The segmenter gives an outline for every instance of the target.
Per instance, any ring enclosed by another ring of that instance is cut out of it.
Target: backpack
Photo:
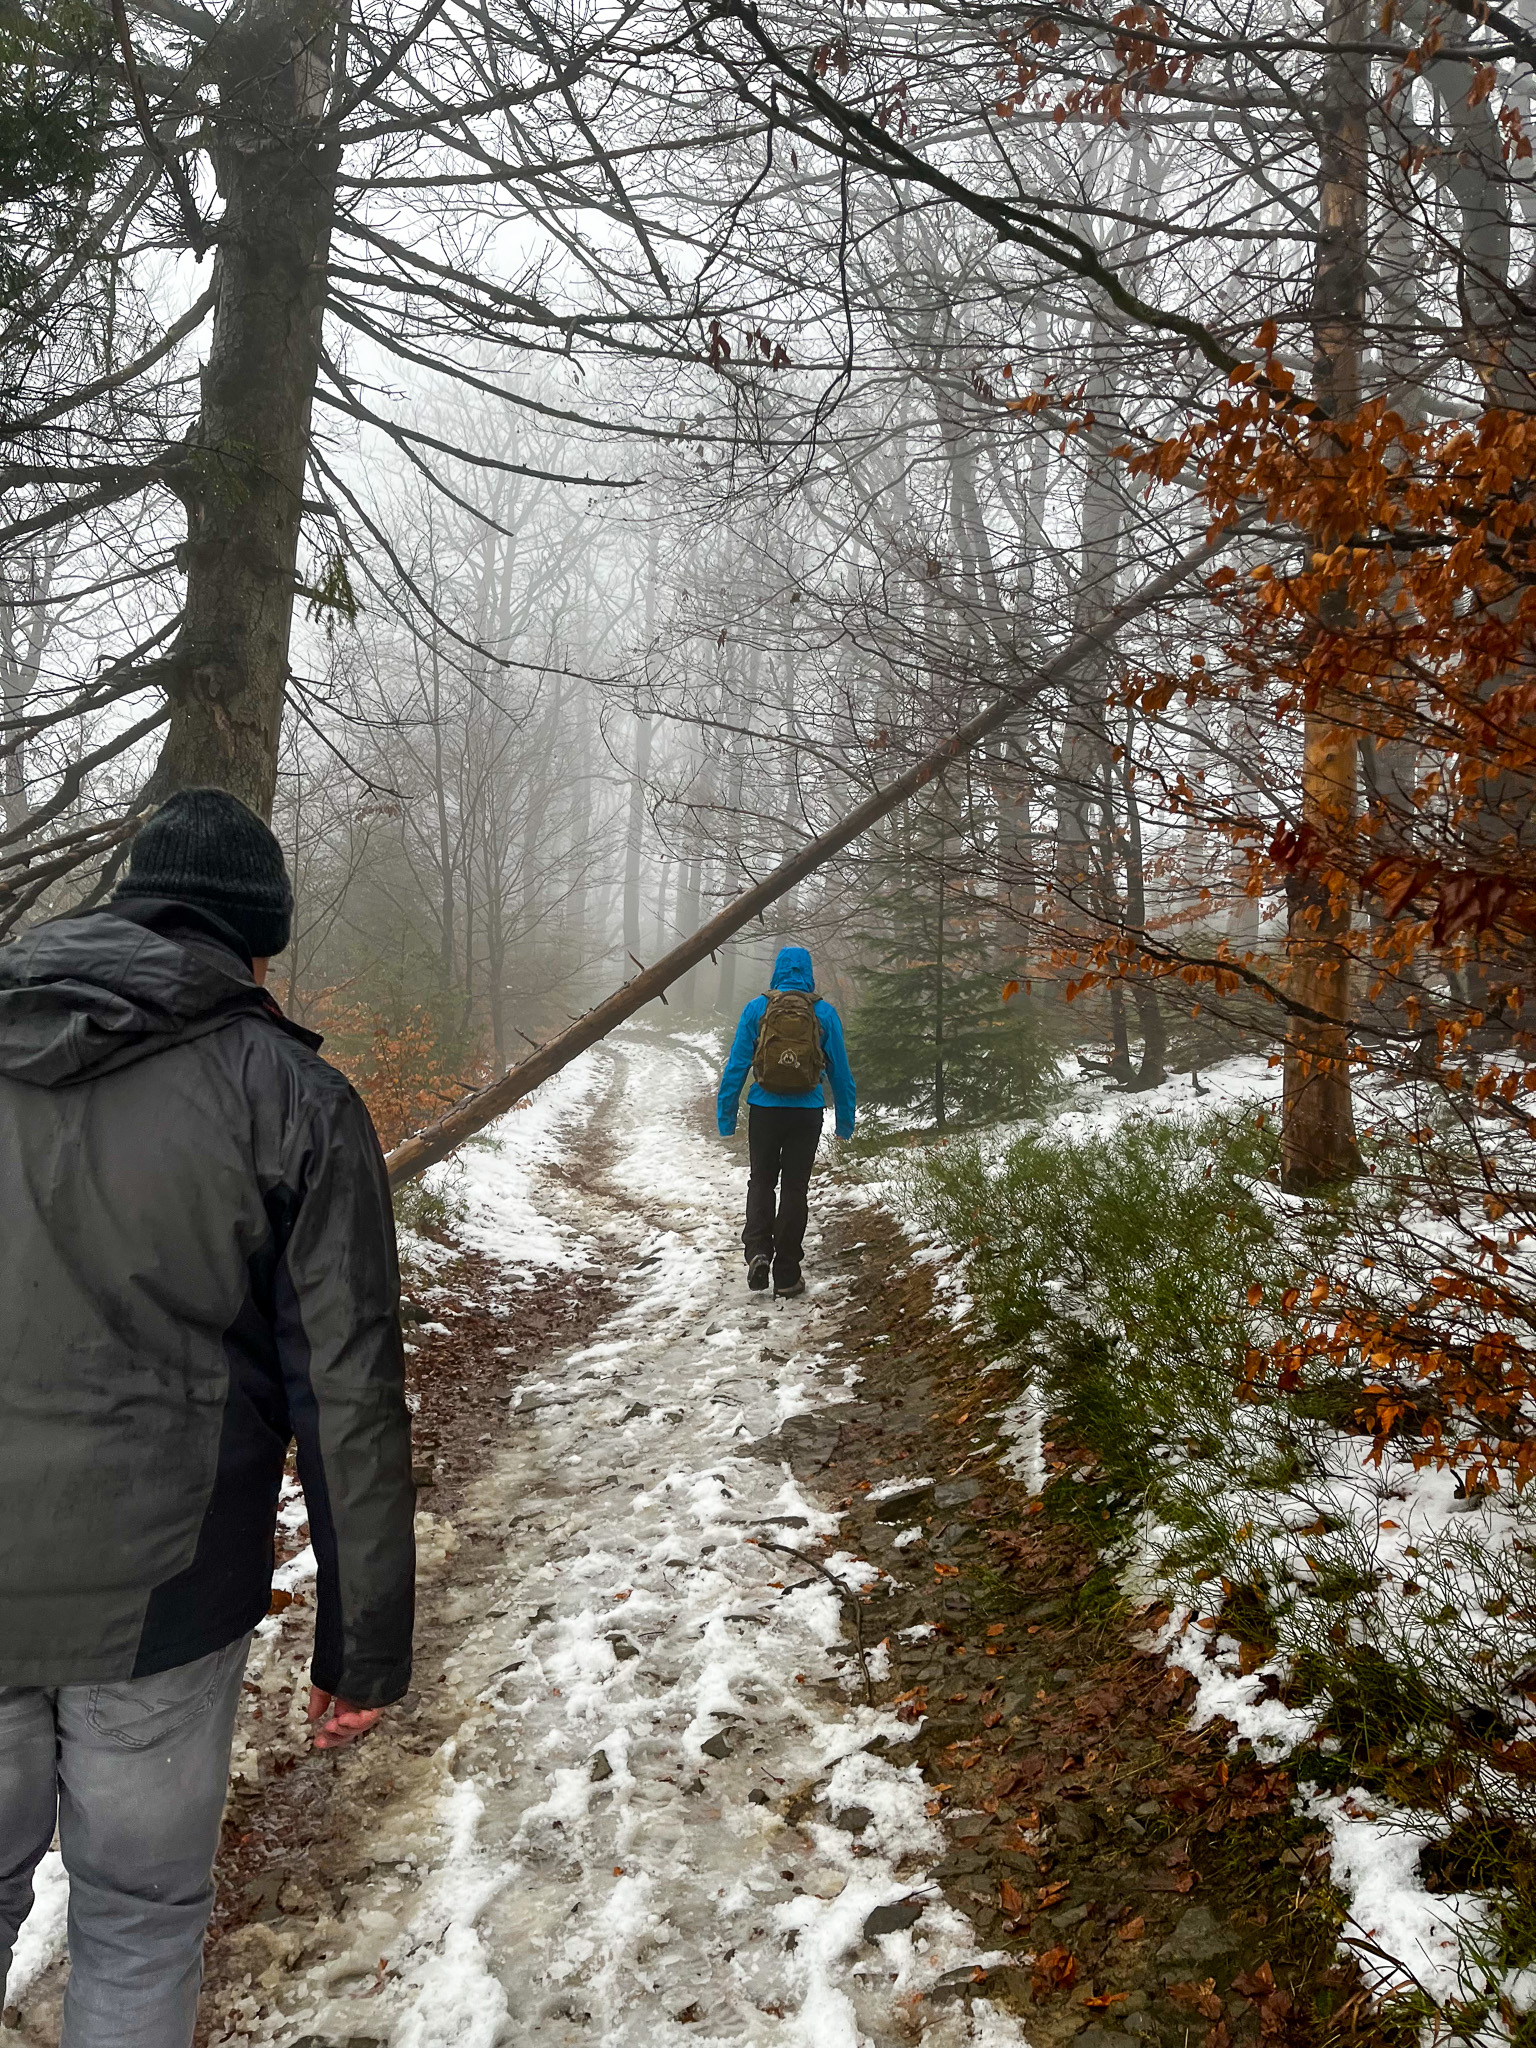
[[[821,1081],[824,1065],[820,1029],[815,1014],[816,994],[794,990],[774,990],[767,993],[767,1006],[760,1023],[752,1065],[754,1078],[767,1089],[780,1093],[805,1093],[817,1088]]]

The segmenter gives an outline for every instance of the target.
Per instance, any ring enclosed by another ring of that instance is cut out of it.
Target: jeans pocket
[[[232,1659],[238,1652],[243,1657],[247,1639],[195,1661],[158,1673],[91,1688],[86,1720],[95,1732],[126,1749],[139,1750],[155,1746],[208,1710]]]

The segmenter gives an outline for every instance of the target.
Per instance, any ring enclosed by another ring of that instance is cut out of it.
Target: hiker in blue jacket
[[[753,998],[743,1010],[718,1089],[717,1120],[721,1136],[735,1135],[741,1090],[750,1070],[754,1081],[748,1096],[750,1172],[743,1237],[749,1287],[760,1292],[771,1282],[778,1297],[804,1294],[801,1265],[810,1173],[821,1135],[824,1108],[823,1081],[830,1084],[837,1137],[852,1138],[857,1099],[838,1014],[831,1004],[815,994],[811,956],[803,946],[786,946],[777,956],[768,993]]]

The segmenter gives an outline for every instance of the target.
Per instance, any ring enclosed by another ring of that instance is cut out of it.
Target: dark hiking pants
[[[250,1637],[244,1636],[223,1650],[159,1674],[114,1683],[0,1688],[0,1984],[9,1966],[16,1934],[32,1903],[32,1877],[57,1828],[69,1884],[68,1933],[70,1972],[65,1992],[61,2048],[190,2048],[201,1980],[203,1939],[214,1896],[211,1872],[224,1808],[236,1710]]]
[[[807,1217],[809,1180],[822,1129],[822,1109],[748,1105],[750,1171],[743,1241],[747,1263],[765,1255],[773,1261],[774,1277],[781,1285],[793,1282],[799,1275]]]

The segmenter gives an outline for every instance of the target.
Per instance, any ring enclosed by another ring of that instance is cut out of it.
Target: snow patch
[[[68,1880],[59,1851],[55,1847],[45,1854],[33,1877],[33,1904],[18,1934],[4,1987],[5,2003],[14,2006],[22,2005],[28,1992],[64,1950],[69,1894]]]

